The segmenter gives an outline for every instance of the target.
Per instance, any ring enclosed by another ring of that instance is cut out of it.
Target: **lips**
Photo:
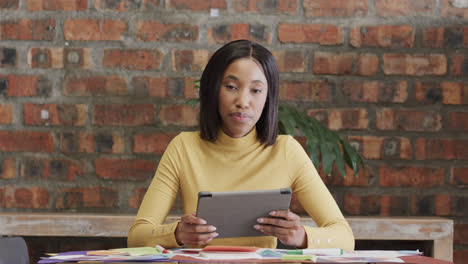
[[[251,119],[252,117],[252,116],[246,113],[237,112],[235,113],[231,113],[230,116],[235,120],[241,122],[245,122]]]

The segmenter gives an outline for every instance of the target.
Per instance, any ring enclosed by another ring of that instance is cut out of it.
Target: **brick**
[[[306,55],[301,51],[276,50],[272,52],[273,56],[274,56],[277,63],[279,73],[280,72],[307,72]]]
[[[263,14],[280,14],[297,15],[297,0],[280,0],[276,1],[264,0],[233,0],[233,6],[235,11],[240,13],[247,12],[253,12]]]
[[[279,92],[281,100],[306,101],[315,102],[329,102],[332,100],[336,86],[335,84],[327,81],[316,80],[318,81],[287,81],[281,82]]]
[[[439,83],[433,82],[417,82],[415,85],[415,100],[426,103],[438,103],[440,102],[444,104],[455,105],[464,105],[468,104],[468,83],[446,82]]]
[[[93,124],[98,125],[136,126],[153,124],[156,113],[155,107],[153,105],[143,104],[138,105],[96,105],[94,109],[94,113]]]
[[[133,208],[138,209],[140,206],[145,194],[146,194],[147,188],[136,188],[134,193],[131,198],[130,197],[129,204],[130,208]]]
[[[271,41],[271,37],[269,31],[265,25],[257,24],[252,25],[244,23],[237,23],[235,24],[228,24],[220,25],[210,28],[208,32],[208,39],[213,43],[223,44],[234,40],[243,39],[247,39],[251,40],[255,42],[270,43]]]
[[[11,124],[13,120],[13,106],[10,104],[0,104],[0,124]]]
[[[19,5],[19,0],[0,0],[0,9],[18,9]]]
[[[81,18],[79,19],[66,19],[64,26],[64,35],[66,40],[74,41],[121,41],[127,32],[127,25],[124,21],[116,20],[109,20],[101,19],[103,20]]]
[[[444,194],[439,194],[435,195],[435,215],[440,216],[446,216],[450,215],[451,202],[451,198],[450,195]]]
[[[445,29],[444,34],[444,45],[445,47],[454,48],[467,48],[468,46],[468,27],[457,26],[453,26]]]
[[[416,160],[429,160],[433,159],[446,160],[456,159],[460,160],[464,160],[468,159],[468,140],[464,139],[432,139],[418,138],[415,143],[415,156]]]
[[[468,187],[468,167],[457,167],[451,169],[450,181],[451,185],[461,188],[463,188]]]
[[[15,68],[17,65],[17,52],[15,48],[0,47],[0,68]]]
[[[385,187],[407,187],[428,188],[440,186],[443,186],[444,182],[444,169],[438,168],[416,167],[412,166],[402,167],[404,166],[396,167],[389,167],[385,165],[381,165],[379,170],[380,178],[380,186]]]
[[[415,32],[412,26],[408,25],[392,26],[394,25],[380,25],[376,26],[358,27],[350,29],[350,43],[352,46],[360,48],[365,47],[404,48],[412,48],[414,43]]]
[[[163,154],[168,145],[172,139],[176,136],[175,134],[159,133],[148,134],[138,134],[134,135],[133,142],[133,153],[146,153],[159,154]]]
[[[454,249],[453,252],[453,263],[462,264],[467,264],[466,260],[468,259],[468,250],[458,249]],[[468,14],[465,16],[468,17]]]
[[[375,0],[375,8],[378,15],[383,17],[402,16],[421,16],[431,14],[434,10],[436,6],[436,2],[433,0]]]
[[[407,81],[371,81],[353,80],[343,82],[343,87],[342,89],[343,93],[347,99],[353,102],[381,102],[402,103],[407,101],[408,95],[408,85]]]
[[[44,209],[48,207],[49,199],[49,193],[46,188],[38,187],[28,187],[8,186],[4,186],[4,207],[7,208],[35,209]]]
[[[369,123],[367,110],[363,109],[353,108],[355,109],[345,109],[323,110],[308,110],[307,114],[313,117],[322,122],[326,125],[332,130],[354,129],[359,130],[363,130],[368,128]]]
[[[69,209],[92,208],[108,208],[117,207],[119,202],[119,193],[118,189],[98,186],[92,186],[88,187],[72,188],[67,188],[59,190],[57,196],[55,203],[55,208],[60,209]]]
[[[403,216],[408,215],[410,214],[409,201],[409,197],[403,196],[386,195],[382,195],[380,201],[380,215],[383,216]]]
[[[77,161],[69,159],[25,159],[20,164],[20,174],[24,179],[29,180],[59,180],[74,181],[78,177],[82,176],[84,172],[84,165],[83,161]]]
[[[436,200],[434,195],[428,195],[420,196],[412,195],[411,200],[411,214],[413,215],[426,216],[434,216],[435,214],[435,200]]]
[[[95,8],[99,10],[110,11],[116,11],[120,12],[127,11],[140,11],[153,10],[159,6],[158,0],[143,0],[139,1],[127,0],[119,0],[115,1],[101,0],[96,0],[95,4]]]
[[[468,8],[458,8],[452,5],[453,0],[441,0],[441,17],[446,18],[457,18],[468,19]],[[454,262],[458,264],[460,262]],[[461,261],[460,264],[462,263]]]
[[[197,107],[193,107],[186,105],[165,105],[167,106],[162,106],[159,115],[160,119],[164,125],[173,125],[190,126],[194,126],[198,125],[198,116],[199,110]]]
[[[371,185],[375,179],[375,175],[369,167],[360,168],[357,176],[354,175],[354,171],[348,166],[345,167],[345,175],[341,175],[336,166],[333,166],[332,170],[331,175],[327,176],[323,170],[323,166],[320,166],[318,170],[319,174],[324,182],[327,186],[354,186],[365,187]]]
[[[199,11],[206,11],[212,9],[217,9],[224,10],[227,8],[227,4],[225,0],[209,0],[203,1],[181,0],[168,0],[166,4],[167,6],[168,7],[182,10]]]
[[[449,123],[449,128],[453,130],[455,130],[468,131],[468,112],[450,112],[448,113]]]
[[[377,111],[377,128],[381,130],[392,130],[415,131],[440,131],[442,126],[440,113],[429,111],[399,110],[395,110],[390,108],[384,108]]]
[[[423,32],[423,39],[424,45],[425,47],[436,48],[440,48],[444,46],[444,28],[440,27],[436,28],[437,27],[428,27],[430,28],[426,28]]]
[[[313,66],[313,72],[316,74],[345,75],[354,75],[369,76],[374,75],[377,73],[379,61],[375,54],[340,53],[315,52]]]
[[[148,96],[160,98],[198,98],[197,91],[194,87],[196,85],[192,82],[196,80],[190,77],[182,78],[173,78],[157,77],[143,76],[139,76],[132,79],[132,84],[135,96]]]
[[[364,136],[351,136],[347,138],[349,142],[357,145],[359,153],[366,159],[375,159],[379,160],[386,159],[412,159],[413,153],[410,140],[408,138],[396,137],[386,137]]]
[[[445,75],[447,72],[447,58],[442,54],[435,54],[425,55],[421,54],[417,55],[403,54],[383,54],[383,70],[386,75],[405,75],[414,76],[437,75]]]
[[[109,76],[93,76],[89,77],[69,76],[66,80],[64,89],[62,94],[69,96],[123,96],[128,94],[126,81],[121,77],[117,75],[111,75]]]
[[[155,172],[156,166],[154,161],[144,160],[132,160],[116,159],[100,158],[95,160],[94,165],[95,165],[96,173],[100,178],[114,180],[126,180],[141,181],[145,181],[152,178]]]
[[[360,213],[360,208],[361,200],[359,195],[349,194],[345,194],[344,197],[344,210],[345,214],[354,215],[359,215]]]
[[[302,24],[280,23],[278,27],[278,39],[283,43],[315,43],[323,45],[336,45],[344,43],[344,32],[342,27],[332,25],[322,24]]]
[[[303,4],[306,17],[365,17],[368,13],[368,1],[364,0],[349,1],[345,0],[304,0]]]
[[[125,148],[124,143],[124,139],[122,134],[118,132],[102,132],[98,133],[76,132],[64,132],[60,134],[60,150],[64,153],[105,153],[118,154],[123,153]]]
[[[468,197],[460,196],[451,196],[450,198],[451,200],[450,215],[456,217],[464,217],[468,216],[468,208],[466,205],[468,202]]]
[[[461,244],[468,245],[468,224],[464,223],[459,223],[461,224],[455,224],[454,227],[454,243],[457,244]]]
[[[158,50],[129,50],[113,49],[109,49],[104,51],[104,56],[102,60],[102,65],[106,67],[121,69],[134,70],[159,70],[161,66],[163,54]]]
[[[68,104],[44,104],[24,103],[24,121],[26,125],[41,125],[64,126],[84,126],[86,122],[87,118],[87,106],[83,104],[74,105]]]
[[[53,41],[56,33],[55,30],[55,20],[51,19],[40,19],[36,20],[28,19],[22,19],[14,21],[0,21],[0,40],[30,40],[47,41]]]
[[[89,48],[67,48],[56,47],[52,48],[31,48],[28,53],[27,57],[30,67],[35,68],[48,68],[61,69],[65,68],[70,69],[75,69],[77,68],[86,69],[90,68],[91,64],[91,57]]]
[[[87,0],[26,0],[26,6],[29,11],[82,11],[87,9]]]
[[[136,21],[136,36],[138,41],[153,41],[176,42],[193,42],[197,40],[199,34],[199,30],[198,26],[194,25],[186,24],[169,24],[158,21]]]
[[[53,138],[51,134],[47,132],[23,131],[0,131],[0,151],[14,152],[18,151],[31,152],[46,152],[51,153],[54,149],[54,145]]]
[[[443,82],[441,83],[443,98],[442,102],[445,104],[456,105],[464,105],[468,104],[468,82],[464,83],[448,82]]]
[[[451,62],[449,70],[450,75],[455,76],[468,76],[468,56],[463,54],[456,54],[458,55],[454,55],[451,59]]]
[[[16,159],[14,158],[6,158],[4,159],[0,159],[0,179],[12,179],[16,178],[17,173],[16,168]],[[1,201],[0,203],[1,205]]]
[[[173,70],[178,72],[181,71],[185,71],[202,72],[207,63],[209,58],[209,54],[207,50],[178,50],[176,49],[172,51],[172,64]]]
[[[4,75],[0,75],[0,96],[3,95],[11,97],[18,97],[41,96],[49,96],[51,88],[51,83],[47,78],[39,76],[27,75],[21,75],[23,76],[15,75],[10,75],[6,76]]]
[[[377,195],[372,195],[362,196],[354,194],[345,194],[344,199],[344,209],[345,213],[352,215],[378,215],[380,212],[380,197]]]

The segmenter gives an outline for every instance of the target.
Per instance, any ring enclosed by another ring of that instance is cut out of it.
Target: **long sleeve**
[[[354,250],[354,237],[351,229],[341,212],[333,197],[323,182],[309,158],[302,147],[295,140],[291,140],[295,143],[289,143],[293,146],[290,150],[288,158],[297,162],[298,166],[298,172],[293,182],[293,189],[300,202],[309,215],[316,223],[318,227],[304,226],[307,237],[307,248],[341,248],[345,250]]]
[[[175,231],[178,222],[167,224],[162,224],[167,216],[176,198],[179,187],[179,169],[180,159],[178,151],[177,139],[174,139],[169,145],[161,159],[154,177],[145,195],[140,207],[134,223],[129,232],[127,243],[128,247],[147,246],[153,247],[158,244],[164,247],[171,248],[178,247],[175,237]]]

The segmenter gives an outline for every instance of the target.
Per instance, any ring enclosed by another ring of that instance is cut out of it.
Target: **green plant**
[[[339,137],[339,135],[329,129],[322,123],[310,116],[288,105],[280,104],[278,116],[278,126],[280,134],[288,134],[294,136],[296,131],[301,131],[306,139],[306,149],[315,167],[318,169],[321,161],[325,175],[331,175],[333,165],[335,164],[342,177],[346,177],[345,162],[354,172],[356,177],[360,167],[363,166],[363,159],[355,149],[347,142]],[[193,106],[199,103],[199,98],[186,100],[187,104]],[[199,88],[199,82],[195,81],[195,88]]]

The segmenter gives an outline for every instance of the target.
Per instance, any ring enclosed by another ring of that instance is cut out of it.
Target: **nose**
[[[240,89],[238,95],[237,93],[236,102],[236,107],[239,108],[243,109],[248,107],[249,105],[250,100],[250,96],[248,92],[248,89]]]

